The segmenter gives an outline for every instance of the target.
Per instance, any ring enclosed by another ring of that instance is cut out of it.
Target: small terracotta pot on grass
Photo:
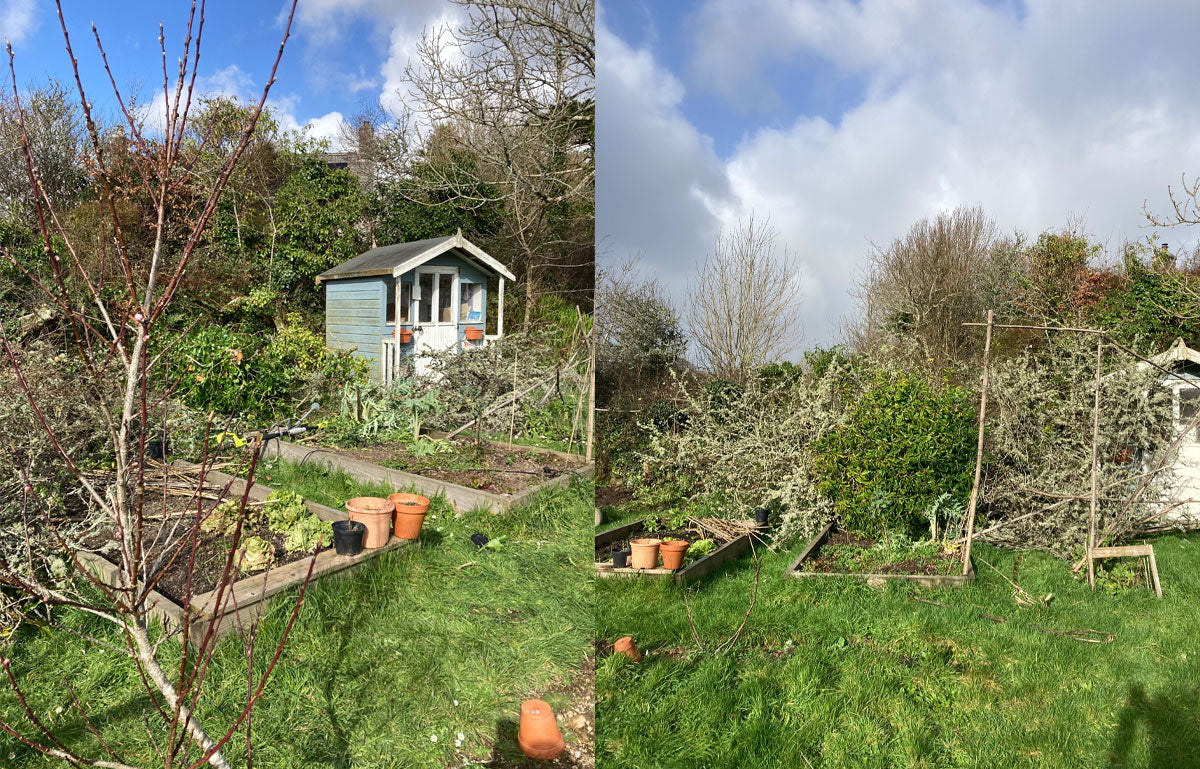
[[[615,654],[622,654],[630,658],[632,661],[637,662],[642,659],[642,654],[631,636],[627,636],[619,639],[614,643],[613,649]]]
[[[395,493],[388,496],[387,500],[394,505],[394,526],[395,536],[404,539],[417,539],[430,505],[430,500],[424,496],[408,493]]]
[[[551,707],[544,701],[531,699],[523,702],[518,733],[518,743],[522,751],[530,758],[546,760],[557,758],[565,750],[565,742]]]
[[[345,505],[349,514],[349,520],[363,523],[367,528],[367,532],[364,538],[363,546],[368,549],[381,547],[387,543],[390,536],[391,524],[394,513],[394,505],[386,499],[373,497],[358,497],[346,501]]]
[[[660,543],[659,550],[661,555],[664,568],[673,570],[678,569],[682,566],[684,556],[689,545],[688,542],[681,540],[667,540]]]
[[[632,552],[630,567],[641,569],[657,568],[658,562],[660,540],[651,538],[633,539],[630,544]]]

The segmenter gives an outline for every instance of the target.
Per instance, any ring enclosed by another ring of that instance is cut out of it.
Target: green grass
[[[976,548],[978,581],[959,591],[935,591],[892,583],[883,591],[847,579],[798,580],[781,576],[800,549],[763,555],[758,603],[737,647],[722,658],[697,651],[678,588],[666,580],[598,580],[596,588],[596,634],[607,642],[631,634],[649,655],[637,665],[616,655],[597,663],[597,759],[599,767],[1077,767],[1200,767],[1200,621],[1200,538],[1168,536],[1154,541],[1165,597],[1159,602],[1147,588],[1093,594],[1061,561],[1034,552],[1023,556],[1018,582],[1033,595],[1055,594],[1047,608],[1018,608],[1010,584],[981,562],[986,560],[1011,577],[1015,553],[984,546]],[[694,610],[698,632],[709,650],[733,633],[746,611],[754,578],[749,555],[706,578],[695,593]],[[1037,631],[1035,625],[1054,630],[1094,629],[1116,633],[1112,644],[1083,643]],[[919,603],[913,596],[946,603],[945,607]],[[1002,624],[979,617],[980,613],[1008,621]],[[604,528],[628,516],[617,514]]]
[[[523,698],[546,695],[553,685],[570,680],[589,650],[592,613],[591,560],[586,548],[593,492],[589,483],[547,493],[504,517],[473,510],[456,519],[443,500],[435,499],[418,544],[379,556],[349,575],[315,581],[265,695],[254,712],[255,767],[441,767],[490,758],[497,735],[502,735],[500,754],[512,756],[513,723]],[[84,755],[99,756],[99,748],[71,707],[62,681],[70,680],[106,740],[130,763],[155,765],[141,720],[144,715],[158,728],[131,665],[112,652],[96,650],[61,632],[25,631],[6,651],[34,709]],[[225,724],[246,693],[246,665],[240,644],[230,636],[217,649],[199,713],[210,725]],[[357,484],[348,477],[286,463],[262,468],[261,481],[337,508],[348,497],[392,490]],[[282,632],[291,607],[286,599],[275,603],[260,628],[258,671]],[[56,765],[5,738],[0,740],[0,767]],[[26,728],[28,724],[6,686],[0,696],[0,717]],[[475,531],[508,538],[500,551],[477,551],[467,538]],[[108,629],[64,610],[61,620],[113,638]],[[236,736],[225,753],[237,766],[245,763],[244,739]],[[546,698],[559,708],[565,697],[551,692]],[[467,738],[461,750],[453,747],[459,731]]]

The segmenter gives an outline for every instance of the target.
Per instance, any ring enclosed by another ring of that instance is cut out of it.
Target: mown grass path
[[[253,717],[255,767],[442,767],[491,758],[497,734],[508,735],[523,698],[542,695],[559,709],[568,706],[561,690],[585,661],[592,631],[591,557],[586,548],[592,513],[592,485],[581,482],[504,516],[472,511],[459,518],[436,499],[417,545],[382,555],[351,574],[314,582],[276,671]],[[63,681],[69,679],[104,737],[130,764],[160,765],[151,752],[136,750],[148,742],[141,718],[159,728],[131,665],[112,652],[89,649],[65,634],[24,631],[7,652],[34,708],[83,754],[100,755],[99,747],[71,706]],[[246,661],[239,641],[229,638],[218,648],[199,710],[213,725],[224,724],[245,699]],[[359,485],[349,478],[283,464],[264,467],[258,479],[274,488],[293,490],[335,508],[347,497],[391,491]],[[279,600],[261,626],[256,670],[261,669],[284,627],[291,603]],[[59,765],[1,738],[0,767]],[[26,723],[14,696],[5,688],[0,694],[0,713],[11,723]],[[506,539],[500,551],[478,551],[467,539],[475,531]],[[244,738],[238,735],[225,752],[235,766],[245,765]],[[88,621],[89,630],[111,636],[109,629]],[[568,749],[581,747],[568,736]]]
[[[1148,589],[1092,594],[1064,563],[1036,552],[1023,556],[1017,575],[1020,585],[1036,596],[1055,595],[1047,608],[1019,608],[1010,585],[980,561],[986,560],[1011,577],[1016,553],[986,546],[976,547],[977,582],[961,591],[932,591],[898,584],[878,591],[848,580],[803,581],[781,576],[800,548],[781,553],[763,552],[758,604],[736,650],[720,658],[696,650],[678,587],[665,581],[599,580],[596,589],[598,644],[632,633],[648,654],[639,665],[611,655],[597,661],[597,760],[600,767],[730,767],[1142,767],[1153,769],[1200,767],[1200,537],[1165,536],[1154,541],[1165,597],[1159,602]],[[733,633],[747,608],[754,570],[748,556],[700,582],[693,605],[698,631],[709,648]],[[1054,630],[1093,629],[1115,633],[1112,644],[1083,643],[1037,631],[1035,625]],[[947,604],[943,607],[917,602],[913,595]]]

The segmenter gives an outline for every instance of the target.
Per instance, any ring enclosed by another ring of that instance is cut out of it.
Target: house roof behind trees
[[[500,262],[469,241],[459,232],[454,235],[376,247],[318,275],[316,279],[318,283],[329,280],[388,275],[397,277],[445,253],[457,250],[460,257],[474,264],[486,272],[514,281],[516,277]]]

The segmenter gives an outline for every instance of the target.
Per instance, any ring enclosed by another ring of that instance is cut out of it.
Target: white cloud
[[[1030,0],[1023,16],[977,2],[811,2],[708,0],[691,23],[696,53],[688,69],[699,87],[710,88],[732,105],[754,110],[779,106],[763,75],[814,57],[862,80],[862,100],[832,122],[809,115],[749,132],[718,170],[729,192],[723,205],[670,208],[657,198],[714,178],[712,167],[699,163],[666,182],[625,189],[624,216],[638,221],[647,205],[654,229],[682,239],[659,238],[653,250],[642,233],[651,222],[606,219],[600,231],[628,249],[644,249],[646,261],[675,271],[687,262],[695,233],[749,214],[768,215],[802,265],[808,299],[803,314],[806,343],[834,341],[837,320],[854,310],[849,290],[871,242],[888,242],[917,219],[958,204],[979,204],[1005,228],[1033,233],[1063,226],[1071,215],[1084,215],[1092,235],[1115,251],[1123,241],[1147,237],[1141,203],[1164,211],[1166,186],[1178,182],[1180,171],[1200,172],[1200,102],[1194,96],[1193,74],[1200,66],[1200,53],[1188,38],[1200,23],[1200,5],[1163,1],[1138,5]],[[667,136],[644,139],[669,158],[689,157]],[[1161,237],[1180,247],[1196,242],[1195,234],[1172,232]],[[684,121],[676,107],[650,104],[651,112]],[[601,188],[616,171],[602,162],[598,172]],[[624,51],[631,62],[651,59],[646,51]],[[604,93],[600,125],[613,97]]]
[[[464,17],[461,8],[445,0],[307,0],[297,9],[297,23],[308,39],[307,55],[310,60],[310,76],[319,81],[333,79],[353,93],[379,87],[379,102],[386,110],[399,110],[411,95],[403,80],[406,67],[414,60],[417,47],[425,31],[457,23]],[[387,57],[380,66],[377,77],[368,77],[361,70],[357,73],[331,72],[327,53],[330,45],[347,45],[346,35],[354,21],[364,18],[375,24],[375,34],[387,47]]]
[[[727,177],[710,141],[685,119],[678,107],[685,91],[678,80],[655,62],[648,51],[634,51],[601,23],[597,30],[597,104],[597,204],[598,251],[602,265],[634,256],[642,258],[647,275],[657,277],[676,297],[683,297],[692,265],[711,249],[720,226],[715,211],[732,204]]]
[[[15,45],[25,42],[38,28],[40,21],[36,13],[37,0],[0,0],[0,36]]]
[[[296,117],[301,98],[293,94],[276,94],[268,99],[267,106],[283,130],[302,132],[313,138],[329,140],[331,150],[342,150],[341,126],[345,122],[341,112],[333,111],[321,116],[302,120]],[[261,85],[236,65],[232,64],[209,75],[197,75],[193,105],[200,96],[219,96],[238,100],[244,104],[256,104],[261,95]],[[162,131],[166,123],[166,98],[161,90],[156,90],[153,100],[139,110],[150,130]],[[171,94],[173,99],[174,91],[172,87]]]

